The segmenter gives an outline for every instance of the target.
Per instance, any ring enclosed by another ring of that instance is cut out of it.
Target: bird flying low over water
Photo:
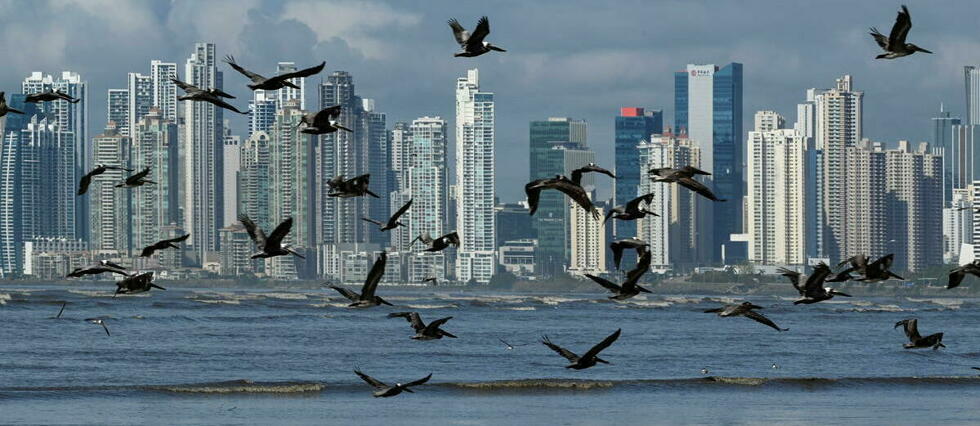
[[[658,216],[660,215],[644,208],[641,203],[647,206],[651,203],[654,197],[654,193],[650,193],[638,197],[631,200],[622,206],[617,206],[611,209],[605,216],[604,223],[611,218],[626,221],[630,221],[645,218],[647,215]]]
[[[25,95],[25,103],[38,103],[59,100],[64,100],[70,103],[77,103],[81,100],[73,97],[59,89],[51,90],[53,89],[48,89],[41,92],[29,94]]]
[[[335,105],[323,109],[317,112],[304,114],[301,118],[297,125],[305,124],[307,126],[300,130],[301,133],[318,135],[332,133],[341,130],[352,132],[351,129],[342,125],[338,122],[342,109],[342,105]]]
[[[484,40],[490,32],[488,17],[484,16],[479,20],[477,25],[472,33],[468,32],[455,18],[451,18],[448,23],[452,30],[455,38],[462,50],[454,54],[454,57],[472,57],[479,56],[492,50],[502,52],[507,51]]]
[[[885,52],[875,57],[877,59],[894,59],[910,55],[916,52],[934,53],[930,51],[917,46],[911,43],[906,43],[906,38],[912,26],[909,12],[906,6],[902,5],[891,31],[888,37],[884,36],[875,27],[870,28],[870,34],[877,43]]]
[[[424,284],[426,283],[430,283],[434,286],[438,285],[438,281],[437,277],[427,277],[420,281]]]
[[[434,239],[431,236],[427,231],[421,234],[410,242],[410,247],[418,240],[429,247],[423,251],[430,252],[436,252],[444,250],[450,246],[459,247],[461,242],[458,233],[454,231]]]
[[[727,200],[717,198],[709,188],[700,182],[694,179],[694,175],[710,175],[712,174],[690,166],[685,166],[680,168],[657,168],[649,170],[648,173],[657,176],[650,178],[656,182],[676,183],[701,195],[713,201],[722,202]]]
[[[723,317],[743,316],[768,326],[778,331],[789,331],[779,327],[773,322],[761,314],[753,310],[758,309],[764,309],[760,306],[748,302],[744,302],[740,304],[732,304],[726,305],[720,308],[705,310],[704,313],[717,313],[718,316]]]
[[[374,307],[382,304],[392,306],[394,305],[375,295],[377,287],[381,280],[384,274],[387,261],[387,253],[382,251],[368,273],[360,293],[359,294],[346,288],[334,285],[329,285],[329,288],[333,289],[352,302],[348,307],[361,308]]]
[[[783,268],[779,268],[778,272],[787,277],[798,292],[802,298],[794,302],[794,304],[811,304],[831,299],[836,295],[851,297],[850,295],[843,293],[831,288],[823,286],[825,279],[833,273],[829,266],[821,262],[821,263],[815,266],[813,271],[807,278],[803,285],[799,284],[803,275],[801,273]]]
[[[375,198],[380,198],[378,195],[370,191],[368,187],[370,179],[370,174],[364,174],[345,181],[343,175],[336,176],[328,181],[327,183],[331,191],[327,195],[333,197],[348,198],[369,195]]]
[[[525,185],[525,191],[527,195],[530,209],[530,214],[533,215],[537,211],[540,191],[548,189],[555,189],[567,195],[581,207],[592,214],[596,221],[603,216],[593,204],[587,193],[582,187],[566,177],[558,174],[555,178],[539,179],[531,182]]]
[[[415,381],[403,384],[397,382],[394,386],[390,386],[371,377],[365,374],[359,370],[355,369],[354,373],[358,375],[361,379],[376,389],[373,393],[373,397],[393,397],[403,392],[415,393],[409,388],[424,384],[431,378],[432,374]]]
[[[634,237],[623,239],[610,243],[610,249],[613,251],[614,263],[618,270],[622,259],[623,251],[627,249],[632,249],[636,250],[637,255],[642,256],[648,249],[649,243]]]
[[[107,327],[104,319],[100,318],[89,318],[84,321],[86,321],[92,323],[101,325],[105,331],[106,335],[108,336],[112,336],[111,335]]]
[[[210,103],[221,108],[227,109],[240,114],[249,114],[239,110],[226,102],[221,98],[227,98],[234,99],[235,97],[217,88],[203,89],[191,84],[183,82],[173,77],[171,81],[185,91],[185,95],[176,98],[180,101],[186,100],[204,102]]]
[[[416,333],[411,339],[418,340],[431,340],[440,339],[443,337],[457,338],[458,337],[441,329],[440,327],[454,317],[446,317],[433,321],[427,325],[422,321],[420,315],[416,312],[397,312],[387,314],[387,318],[404,318],[409,322]]]
[[[258,252],[252,255],[250,259],[269,258],[291,254],[300,258],[305,259],[305,257],[291,249],[289,244],[282,244],[283,240],[290,231],[293,223],[293,218],[289,217],[277,226],[268,237],[260,227],[244,213],[239,216],[240,221],[246,229]]]
[[[121,170],[131,172],[135,170],[118,166],[111,166],[102,164],[98,164],[94,169],[80,179],[77,195],[82,195],[86,193],[93,177],[104,173],[110,170]]]
[[[130,274],[123,269],[125,268],[119,268],[102,264],[93,266],[83,267],[73,269],[66,277],[79,278],[88,275],[96,275],[104,273],[114,273],[129,277]]]
[[[949,272],[947,289],[951,289],[960,285],[967,274],[980,277],[980,260],[975,260],[972,262],[955,268]]]
[[[627,273],[627,277],[621,286],[603,278],[589,274],[584,275],[615,294],[609,298],[615,300],[625,300],[633,297],[639,294],[640,292],[651,293],[650,291],[637,284],[639,280],[650,267],[652,255],[651,251],[645,251],[640,257],[637,267]]]
[[[384,223],[368,218],[362,218],[363,221],[369,222],[379,226],[380,230],[382,232],[394,229],[400,226],[407,226],[399,221],[399,218],[408,211],[412,204],[412,200],[410,200],[405,204]]]
[[[125,181],[114,186],[120,188],[134,188],[142,186],[146,184],[156,184],[156,182],[146,179],[149,174],[151,170],[149,166],[141,170],[141,171],[126,178]]]
[[[0,117],[4,117],[9,113],[14,113],[23,115],[25,112],[10,107],[7,103],[5,97],[5,92],[0,91]]]
[[[500,338],[498,338],[499,341],[505,345],[506,350],[512,350],[516,347],[522,346],[526,346],[527,344],[528,343],[522,344],[511,344],[504,340]]]
[[[607,348],[620,337],[621,329],[617,329],[615,332],[593,347],[580,357],[574,353],[551,342],[547,336],[543,336],[542,343],[546,346],[571,362],[566,368],[581,370],[594,366],[598,363],[611,364],[597,356],[603,350]]]
[[[288,80],[292,79],[308,77],[316,74],[322,71],[325,66],[325,60],[320,65],[296,71],[281,74],[267,78],[259,74],[249,71],[237,64],[233,56],[227,55],[223,61],[227,63],[234,69],[251,80],[251,83],[246,85],[253,91],[258,89],[267,90],[278,90],[287,87],[299,90],[301,88]]]
[[[856,281],[871,282],[875,282],[884,281],[893,278],[900,280],[904,280],[905,279],[889,270],[894,260],[894,254],[888,254],[867,265],[864,277],[856,279]]]
[[[190,234],[189,233],[182,236],[170,239],[161,240],[147,247],[143,248],[139,257],[149,257],[153,255],[155,251],[169,248],[180,249],[175,243],[183,242],[189,238]]]
[[[126,278],[116,283],[117,289],[114,294],[114,296],[120,294],[135,294],[150,291],[152,287],[163,290],[167,289],[152,283],[154,272],[147,272],[139,275]]]
[[[937,333],[924,337],[920,335],[917,329],[917,319],[913,318],[898,321],[893,328],[897,328],[899,326],[903,326],[905,334],[909,338],[910,342],[902,346],[906,349],[925,348],[931,347],[935,350],[941,347],[947,347],[942,343],[943,333]]]

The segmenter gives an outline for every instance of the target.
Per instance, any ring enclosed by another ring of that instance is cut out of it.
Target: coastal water
[[[854,298],[800,306],[783,297],[751,297],[765,315],[789,331],[781,333],[745,318],[721,318],[701,311],[743,299],[730,297],[642,295],[626,303],[609,301],[604,294],[530,294],[475,292],[436,288],[409,290],[382,287],[378,293],[397,306],[355,310],[332,291],[176,289],[112,298],[112,285],[69,287],[1,286],[0,296],[0,424],[496,424],[625,424],[746,423],[819,424],[975,424],[980,418],[980,372],[970,367],[980,367],[980,299],[910,298]],[[602,354],[611,364],[580,371],[564,369],[568,362],[539,343],[541,336],[580,354],[620,327],[623,336]],[[412,330],[404,319],[384,317],[396,311],[418,311],[426,322],[452,315],[444,328],[460,338],[431,341],[411,341]],[[905,335],[893,323],[907,317],[918,317],[921,334],[944,332],[945,350],[904,350]],[[379,399],[351,371],[356,367],[384,382],[407,382],[433,373],[430,383],[393,398]],[[112,335],[84,318],[103,317]],[[64,301],[68,303],[61,319],[54,319]],[[498,339],[516,345],[510,351]]]

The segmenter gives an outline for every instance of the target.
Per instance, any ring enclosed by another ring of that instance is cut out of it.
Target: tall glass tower
[[[663,134],[663,114],[662,110],[645,111],[644,108],[626,107],[620,109],[620,115],[615,118],[615,173],[617,177],[615,181],[614,204],[621,205],[638,196],[638,189],[640,182],[639,143],[644,140],[649,141],[650,134]],[[636,237],[636,223],[632,221],[613,221],[615,239]]]

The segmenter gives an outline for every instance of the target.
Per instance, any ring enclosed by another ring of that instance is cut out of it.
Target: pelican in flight
[[[105,319],[99,318],[89,318],[84,321],[86,321],[92,323],[101,325],[105,331],[107,335],[108,336],[112,336],[111,335],[108,329],[104,320]]]
[[[638,255],[642,256],[648,250],[649,244],[644,241],[634,237],[623,239],[610,243],[610,249],[613,251],[614,263],[618,270],[622,259],[623,251],[627,249],[634,249]]]
[[[334,105],[313,113],[304,114],[297,125],[304,124],[307,126],[300,130],[301,133],[318,135],[332,133],[341,130],[351,132],[353,131],[349,128],[339,124],[338,119],[342,111],[341,105]]]
[[[400,226],[407,226],[398,220],[412,206],[412,200],[410,200],[400,208],[395,214],[390,217],[386,223],[384,223],[368,218],[362,218],[362,220],[377,225],[380,229],[383,232],[394,229]]]
[[[624,205],[614,207],[605,215],[604,223],[611,219],[609,218],[626,221],[630,221],[644,218],[648,215],[659,216],[658,214],[646,209],[641,203],[647,206],[651,203],[654,197],[654,193],[650,193],[635,198],[631,200]]]
[[[498,338],[499,341],[505,345],[506,350],[512,350],[516,347],[522,346],[526,346],[527,344],[528,343],[522,344],[511,344],[504,340],[500,338]]]
[[[804,284],[801,286],[802,273],[779,267],[778,272],[789,279],[795,289],[799,292],[801,299],[794,301],[794,304],[811,304],[831,299],[837,295],[851,297],[850,295],[836,290],[832,288],[823,286],[825,279],[833,273],[829,266],[821,262],[821,263],[815,266],[813,272],[807,278]]]
[[[540,191],[548,189],[555,189],[567,195],[581,207],[592,214],[596,221],[603,216],[593,204],[587,193],[582,187],[566,177],[558,174],[555,178],[539,179],[531,182],[525,185],[525,191],[527,195],[531,216],[536,212],[538,205]]]
[[[409,388],[424,384],[431,378],[431,374],[421,379],[411,382],[403,384],[397,382],[394,386],[390,386],[371,377],[356,369],[354,371],[361,379],[376,389],[373,393],[373,397],[393,397],[403,392],[415,393]]]
[[[288,80],[295,78],[305,78],[316,74],[322,71],[325,66],[325,60],[320,65],[296,71],[280,74],[273,77],[267,78],[259,74],[249,71],[237,64],[233,56],[227,55],[223,61],[227,63],[234,69],[251,80],[251,83],[246,85],[253,91],[258,89],[267,90],[278,90],[287,87],[299,90],[301,88]]]
[[[92,178],[98,175],[100,175],[110,170],[119,170],[131,172],[135,170],[117,166],[111,166],[102,164],[98,164],[95,168],[80,179],[77,195],[82,195],[86,193],[91,183]]]
[[[150,291],[152,287],[162,290],[166,290],[167,289],[152,283],[154,273],[152,271],[134,276],[128,277],[116,283],[117,288],[113,296],[120,294],[135,294]]]
[[[947,347],[942,343],[943,333],[937,333],[924,337],[920,335],[917,329],[917,319],[912,318],[902,320],[896,323],[894,327],[903,326],[904,331],[910,342],[903,345],[905,349],[927,348],[931,347],[935,350],[941,347]]]
[[[387,318],[404,318],[409,322],[416,333],[411,339],[418,340],[430,340],[441,339],[442,337],[457,338],[457,336],[443,330],[440,327],[454,317],[447,317],[435,320],[427,325],[422,321],[420,315],[416,312],[397,312],[387,314]]]
[[[190,234],[189,233],[182,236],[170,239],[161,240],[153,244],[142,249],[141,253],[138,257],[149,257],[153,255],[155,251],[164,249],[169,248],[179,249],[181,248],[174,243],[182,242],[189,238]]]
[[[369,195],[375,198],[380,198],[378,195],[370,191],[368,187],[370,178],[370,174],[365,174],[346,180],[343,175],[336,176],[328,181],[327,183],[331,191],[328,194],[329,197],[349,198]]]
[[[243,115],[248,113],[239,110],[222,99],[227,98],[234,99],[235,97],[217,88],[203,89],[191,84],[172,78],[171,81],[185,91],[185,95],[176,98],[180,101],[188,100],[192,101],[207,102],[219,107],[230,110]]]
[[[473,57],[482,55],[492,50],[502,52],[507,51],[484,40],[490,32],[490,28],[488,19],[485,15],[479,21],[473,33],[468,32],[455,18],[450,19],[448,23],[452,30],[457,43],[461,46],[461,51],[454,54],[454,57]]]
[[[727,200],[717,198],[709,188],[700,182],[694,179],[694,175],[710,175],[710,173],[700,170],[691,166],[685,166],[681,168],[657,168],[649,170],[648,173],[657,176],[650,178],[656,182],[676,183],[701,195],[713,201],[722,202]]]
[[[584,173],[598,173],[606,175],[614,179],[618,178],[613,173],[608,170],[598,166],[594,163],[589,163],[588,165],[578,168],[572,171],[571,176],[571,180],[577,185],[581,185],[581,178]]]
[[[980,277],[980,260],[975,260],[968,264],[960,266],[950,271],[947,289],[951,289],[960,285],[963,280],[968,274],[973,276]]]
[[[619,338],[622,330],[618,328],[615,332],[593,347],[580,357],[574,353],[551,342],[547,336],[543,336],[542,343],[546,346],[571,362],[566,368],[578,370],[586,369],[596,365],[598,363],[611,364],[597,356],[603,350],[607,348]]]
[[[10,107],[7,103],[5,97],[5,92],[0,91],[0,117],[4,117],[9,113],[24,114],[24,112]]]
[[[390,306],[395,306],[380,297],[375,295],[376,289],[384,274],[387,261],[387,253],[382,251],[368,273],[360,293],[359,294],[346,288],[334,285],[329,285],[329,288],[333,289],[352,302],[347,306],[357,308],[365,308],[377,306],[382,304]]]
[[[78,103],[81,99],[73,97],[59,89],[48,89],[41,92],[25,95],[25,103],[38,103],[59,100],[64,100],[70,103]]]
[[[603,278],[589,274],[584,275],[615,294],[608,299],[619,300],[626,300],[639,294],[640,292],[651,293],[650,291],[638,285],[638,281],[649,268],[652,254],[650,251],[645,251],[641,256],[636,267],[628,272],[626,280],[620,286]]]
[[[94,266],[82,267],[73,269],[66,277],[79,278],[88,275],[96,275],[104,273],[114,273],[129,277],[130,274],[124,270],[124,268],[105,265],[100,263],[99,265]]]
[[[893,278],[900,280],[904,280],[905,279],[889,270],[894,260],[894,254],[888,254],[867,265],[864,277],[856,279],[857,281],[870,282],[875,282],[884,281]]]
[[[877,43],[886,53],[876,56],[876,59],[894,59],[910,55],[916,52],[934,53],[930,51],[917,46],[911,43],[906,43],[906,38],[912,25],[909,12],[906,6],[902,5],[891,31],[888,37],[884,36],[875,27],[870,28],[870,34]]]
[[[261,228],[244,213],[239,216],[240,223],[242,223],[256,247],[258,252],[250,256],[252,259],[269,258],[291,254],[300,258],[305,259],[305,257],[291,249],[289,244],[282,244],[283,240],[290,231],[293,223],[293,218],[289,217],[277,226],[268,237]]]
[[[421,234],[410,242],[410,246],[419,241],[428,246],[424,251],[429,252],[436,252],[444,250],[450,246],[459,247],[461,242],[457,232],[454,231],[435,239],[432,238],[428,232]]]
[[[146,184],[156,184],[156,182],[146,179],[149,174],[151,169],[148,166],[141,171],[126,178],[125,181],[114,186],[120,188],[134,188],[142,186]]]
[[[705,310],[704,313],[717,313],[718,316],[723,317],[743,316],[768,326],[778,331],[786,331],[789,329],[784,329],[779,327],[773,322],[761,314],[755,311],[755,309],[764,309],[760,306],[748,302],[744,302],[740,304],[732,304],[726,305],[720,308]]]

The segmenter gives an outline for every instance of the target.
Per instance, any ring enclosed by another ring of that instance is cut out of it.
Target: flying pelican
[[[694,175],[710,175],[710,173],[700,170],[691,166],[685,166],[681,168],[657,168],[649,170],[648,173],[658,176],[650,178],[656,182],[676,183],[701,195],[713,201],[722,202],[727,200],[717,198],[709,188],[700,182],[694,179]]]
[[[381,198],[377,195],[368,189],[370,174],[364,174],[345,181],[343,175],[336,176],[328,181],[327,183],[331,191],[328,196],[333,197],[348,198],[369,195],[375,198]]]
[[[108,336],[112,336],[111,335],[108,329],[104,320],[105,319],[99,318],[89,318],[84,321],[86,321],[92,323],[101,325],[104,329],[107,335]]]
[[[301,88],[288,80],[295,78],[305,78],[316,74],[322,71],[325,66],[325,60],[320,65],[296,71],[280,74],[270,78],[267,78],[261,75],[247,70],[236,63],[233,56],[227,55],[223,61],[227,63],[234,69],[251,80],[251,83],[246,85],[253,91],[258,89],[267,90],[276,90],[288,87],[299,90]]]
[[[306,127],[300,130],[301,133],[318,135],[332,133],[341,130],[352,132],[351,129],[342,125],[337,121],[342,111],[341,105],[335,105],[323,109],[318,112],[304,114],[297,126],[301,124],[306,124]]]
[[[412,200],[410,199],[407,203],[402,206],[395,214],[390,217],[386,223],[384,223],[368,218],[362,218],[363,221],[369,222],[379,226],[380,231],[384,232],[390,230],[395,229],[400,226],[406,226],[398,220],[412,205]]]
[[[366,308],[381,305],[395,306],[375,294],[376,289],[384,274],[387,261],[387,253],[382,251],[368,273],[359,295],[358,294],[346,288],[329,284],[329,288],[332,288],[352,302],[348,307],[361,308]]]
[[[435,239],[433,239],[427,231],[421,234],[410,242],[410,246],[419,241],[428,246],[424,251],[429,252],[436,252],[444,250],[450,246],[459,247],[460,243],[460,239],[457,232],[454,231]]]
[[[887,38],[874,27],[870,28],[870,34],[881,48],[887,52],[876,56],[876,59],[893,59],[910,55],[916,52],[933,53],[914,44],[905,42],[909,31],[912,25],[909,12],[906,6],[902,5],[890,34]]]
[[[522,346],[526,346],[527,344],[528,343],[522,344],[511,344],[504,340],[500,338],[498,338],[499,341],[505,345],[506,350],[512,350],[516,347]]]
[[[438,285],[438,279],[435,277],[426,277],[420,282],[423,283],[430,283],[434,286]]]
[[[433,321],[427,325],[422,321],[420,315],[416,312],[397,312],[387,314],[387,318],[404,318],[409,322],[416,333],[411,339],[418,340],[431,340],[440,339],[443,337],[457,338],[458,337],[439,328],[453,317],[446,317]]]
[[[583,174],[593,172],[597,173],[604,174],[614,179],[618,178],[613,173],[608,170],[598,166],[594,163],[589,163],[588,165],[578,168],[572,171],[571,176],[571,180],[577,185],[581,185],[581,179]]]
[[[590,368],[598,363],[611,364],[597,356],[603,350],[607,348],[618,339],[621,333],[621,329],[617,329],[617,331],[607,337],[602,341],[590,349],[580,357],[574,353],[551,342],[547,336],[543,336],[542,343],[546,346],[571,362],[572,363],[564,367],[579,370]]]
[[[59,100],[64,100],[70,103],[77,103],[81,100],[73,97],[59,89],[51,90],[53,89],[48,89],[41,92],[25,95],[25,103],[38,103]]]
[[[614,258],[614,263],[617,269],[619,269],[624,249],[635,249],[638,255],[642,255],[647,251],[649,244],[644,241],[634,237],[623,239],[610,243],[610,247],[613,252]]]
[[[947,289],[951,289],[959,286],[968,273],[969,274],[980,277],[980,260],[975,260],[968,264],[957,267],[949,272],[949,279]]]
[[[189,233],[182,236],[170,239],[161,240],[153,244],[142,249],[141,253],[138,257],[149,257],[153,255],[155,251],[164,249],[169,248],[179,249],[181,248],[174,243],[182,242],[189,238],[190,234]]]
[[[794,302],[794,304],[811,304],[831,299],[836,295],[851,297],[850,295],[843,293],[831,288],[822,286],[826,279],[832,272],[829,266],[821,262],[821,263],[815,266],[813,272],[808,276],[803,286],[799,285],[803,274],[784,268],[779,268],[778,272],[789,279],[802,298]]]
[[[778,369],[779,367],[776,363],[772,363],[772,364],[771,368],[774,369]]]
[[[376,389],[376,391],[372,393],[374,397],[393,397],[403,392],[415,393],[409,388],[424,384],[431,378],[431,374],[421,379],[411,382],[405,384],[397,383],[393,386],[390,386],[367,375],[356,369],[355,368],[354,373],[367,383]]]
[[[277,226],[267,238],[266,233],[244,213],[239,216],[240,221],[246,229],[250,237],[255,244],[258,252],[250,256],[252,259],[265,258],[269,258],[291,254],[300,258],[305,259],[305,257],[291,249],[289,244],[283,245],[282,241],[290,231],[293,223],[293,218],[289,217]]]
[[[856,272],[862,276],[866,275],[869,260],[867,256],[863,254],[858,254],[840,262],[837,266],[840,267],[848,264],[851,266],[839,272],[833,279],[827,281],[834,282],[850,280],[855,279],[849,274],[852,272]]]
[[[543,190],[548,189],[555,189],[567,195],[586,211],[592,213],[593,217],[597,220],[602,217],[601,213],[594,206],[587,193],[582,187],[566,177],[558,174],[555,178],[535,180],[527,184],[525,188],[528,198],[530,209],[532,215],[536,211],[539,197],[538,193]]]
[[[102,164],[98,164],[94,169],[80,179],[77,195],[82,195],[86,193],[93,177],[104,173],[109,170],[121,170],[131,172],[135,170],[118,166],[110,166]]]
[[[779,331],[787,331],[788,329],[779,328],[776,324],[761,314],[753,310],[758,309],[762,309],[762,307],[748,302],[744,302],[740,304],[732,304],[726,305],[721,308],[710,309],[703,312],[708,313],[716,313],[721,317],[743,316],[768,326]]]
[[[913,318],[898,321],[893,328],[900,326],[904,326],[904,332],[911,342],[903,345],[904,349],[926,348],[931,347],[935,350],[941,347],[947,347],[942,343],[943,333],[937,333],[924,337],[920,335],[917,329],[917,319]]]
[[[79,278],[88,275],[96,275],[104,273],[114,273],[129,277],[127,276],[131,275],[122,268],[118,268],[99,264],[95,266],[81,267],[73,269],[66,277]]]
[[[651,257],[652,253],[649,251],[645,251],[640,258],[636,268],[627,273],[627,277],[621,286],[603,278],[589,274],[584,275],[615,294],[608,299],[619,300],[626,300],[639,294],[640,292],[651,293],[650,291],[636,284],[645,272],[646,273],[651,263]]]
[[[649,206],[655,196],[652,192],[632,199],[623,206],[617,206],[611,209],[605,216],[604,223],[608,221],[610,218],[627,221],[642,219],[648,215],[659,216],[658,214],[648,210],[641,206],[641,202]]]
[[[472,57],[479,56],[492,50],[502,52],[506,52],[506,50],[483,40],[490,32],[488,17],[484,16],[479,21],[475,29],[472,34],[465,30],[455,18],[451,18],[448,23],[452,30],[457,42],[462,50],[454,54],[454,57]]]
[[[701,374],[706,375],[710,373],[710,372],[707,367],[705,367],[701,369]]]
[[[114,296],[120,294],[135,294],[150,291],[152,287],[163,290],[167,289],[152,283],[153,275],[152,271],[134,276],[128,277],[116,283],[117,289],[114,294]]]
[[[10,107],[7,103],[5,97],[5,92],[0,91],[0,117],[3,117],[9,113],[24,114],[24,112]]]
[[[146,167],[141,171],[126,178],[125,181],[114,186],[120,188],[133,188],[142,186],[145,184],[156,184],[156,182],[146,179],[150,172],[150,168]]]
[[[205,90],[191,84],[172,78],[171,81],[185,91],[185,95],[176,98],[180,101],[188,100],[193,101],[207,102],[219,107],[230,110],[243,115],[249,113],[241,111],[226,102],[221,98],[229,98],[234,99],[235,97],[217,88],[212,88]]]
[[[893,278],[903,280],[905,279],[894,273],[889,270],[892,264],[894,256],[893,254],[888,254],[876,260],[867,266],[865,276],[857,279],[857,281],[874,282],[884,281]]]

